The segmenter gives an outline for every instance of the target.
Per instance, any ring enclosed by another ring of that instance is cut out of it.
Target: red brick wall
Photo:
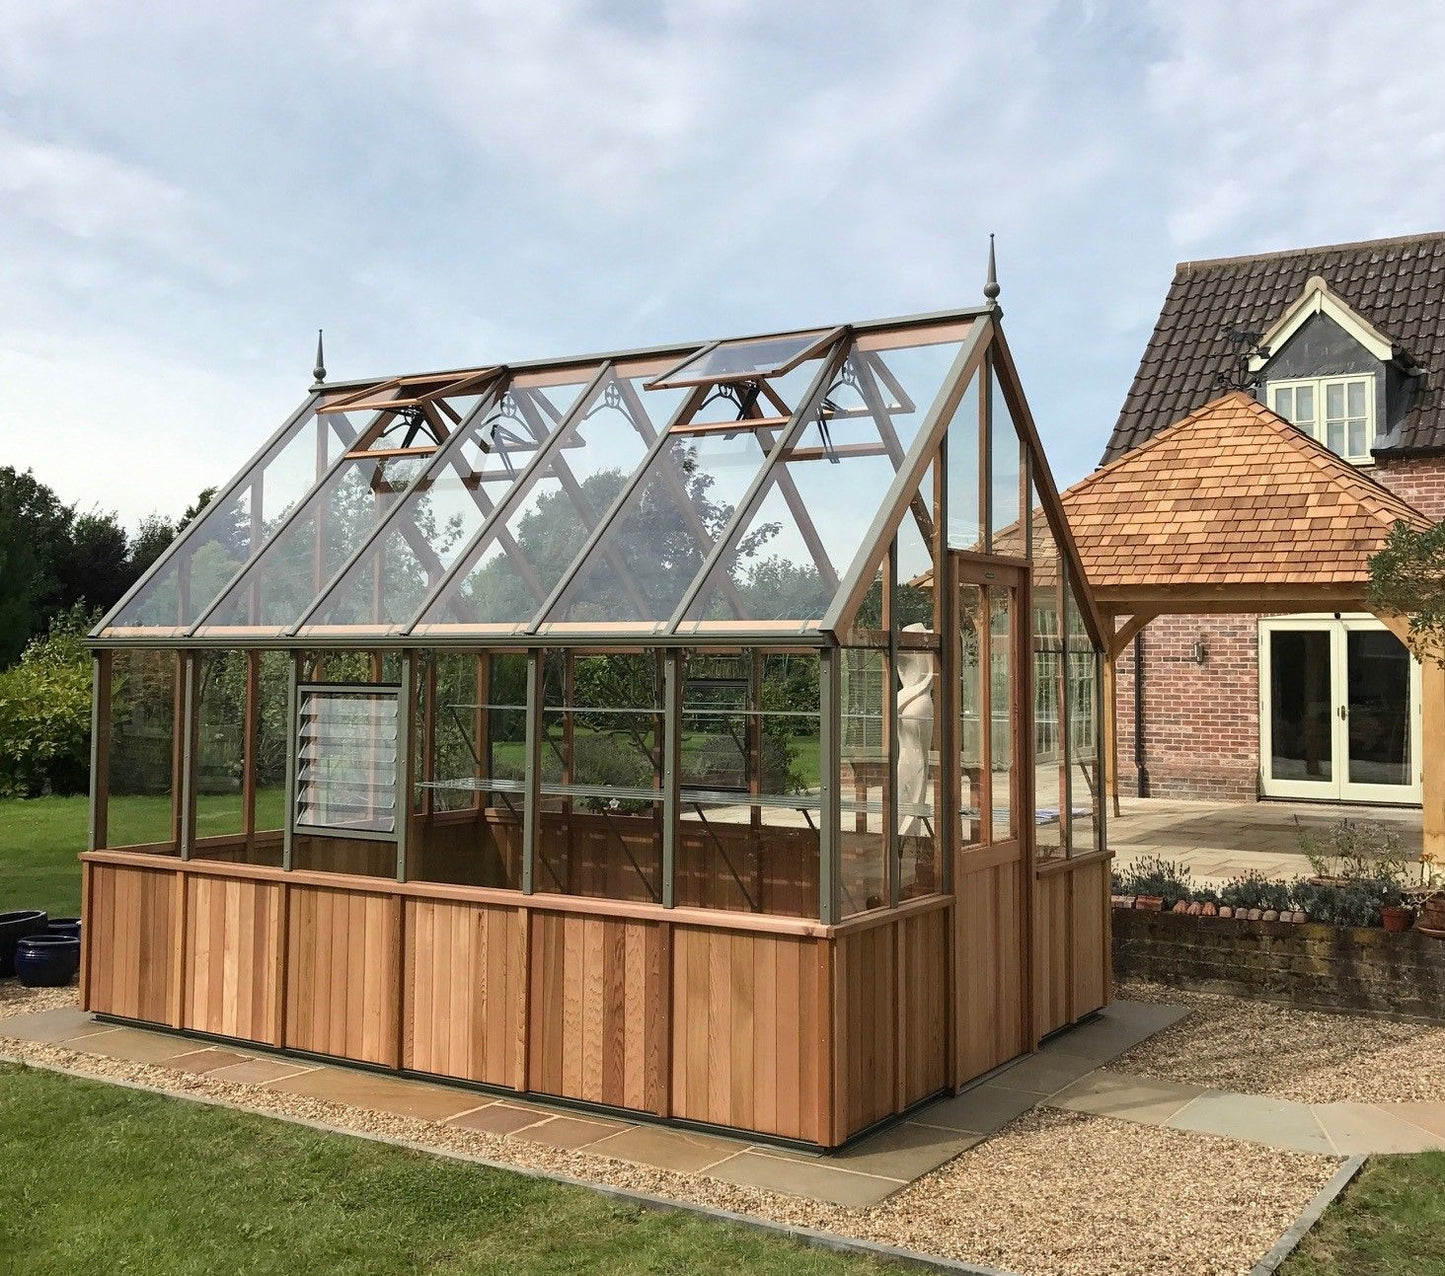
[[[1257,617],[1252,616],[1164,616],[1150,623],[1143,632],[1145,768],[1150,796],[1244,801],[1256,798],[1259,759]],[[1119,659],[1117,668],[1120,792],[1138,793],[1134,731],[1134,649],[1132,645]],[[1193,646],[1202,639],[1205,651],[1203,665],[1193,662]]]
[[[1257,798],[1259,751],[1258,616],[1164,616],[1144,628],[1144,762],[1150,796],[1241,801]],[[1372,476],[1434,519],[1445,518],[1445,457],[1378,462]],[[1138,793],[1134,732],[1134,662],[1132,645],[1119,659],[1117,667],[1118,765],[1121,794]],[[1202,638],[1206,651],[1204,665],[1192,662],[1192,645]]]
[[[1445,457],[1391,460],[1382,458],[1373,469],[1372,476],[1379,482],[1413,505],[1428,517],[1435,520],[1445,519]]]

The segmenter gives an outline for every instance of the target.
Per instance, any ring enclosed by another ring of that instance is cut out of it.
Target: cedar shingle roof
[[[1219,394],[1218,374],[1237,370],[1240,347],[1227,336],[1231,328],[1265,332],[1299,298],[1311,276],[1319,275],[1338,297],[1430,371],[1427,387],[1405,415],[1398,438],[1388,440],[1388,450],[1445,449],[1445,405],[1437,388],[1445,382],[1445,232],[1217,260],[1180,263],[1102,460],[1110,462]]]
[[[1431,523],[1410,505],[1243,392],[1225,394],[1065,491],[1061,497],[1090,583],[1094,588],[1156,586],[1337,585],[1368,581],[1368,562],[1398,520],[1423,529]]]

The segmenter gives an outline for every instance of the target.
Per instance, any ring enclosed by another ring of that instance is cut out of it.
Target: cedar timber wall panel
[[[534,1092],[662,1114],[666,1088],[667,939],[664,926],[655,922],[537,911],[532,918],[531,977],[528,1088]]]
[[[176,984],[175,960],[180,922],[180,876],[173,871],[95,865],[91,874],[88,895],[89,912],[82,931],[86,941],[87,995],[84,1009],[98,1013],[176,1026],[173,1001]]]
[[[1090,859],[1083,863],[1040,873],[1036,889],[1035,979],[1035,1032],[1041,1038],[1103,1007],[1109,1002],[1110,938],[1109,859]]]
[[[958,1083],[962,1084],[1027,1051],[1032,1043],[1028,1041],[1023,989],[1026,985],[1025,866],[1017,842],[1010,846],[964,853],[959,860],[957,983]],[[1001,858],[995,851],[1011,851],[1009,858]]]
[[[522,909],[409,898],[404,901],[404,1010],[402,1032],[402,1064],[408,1069],[517,1089],[524,1088],[527,915]]]
[[[374,892],[289,885],[285,1046],[297,1049],[388,1066],[398,1065],[400,986],[400,897]]]
[[[280,1046],[279,1015],[280,996],[279,963],[284,886],[232,877],[212,877],[188,874],[183,877],[186,899],[183,1028]]]
[[[811,938],[677,926],[673,928],[674,968],[671,1001],[672,1070],[671,1087],[672,1116],[822,1143],[829,1143],[828,942]]]

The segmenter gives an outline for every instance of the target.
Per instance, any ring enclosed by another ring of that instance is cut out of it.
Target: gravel
[[[1122,998],[1189,1006],[1189,1015],[1108,1065],[1111,1070],[1310,1103],[1436,1101],[1439,1097],[1439,1061],[1445,1054],[1445,1028],[1356,1016],[1296,1010],[1273,1004],[1126,980],[1116,989]]]
[[[1006,1269],[1031,1276],[1140,1276],[1162,1272],[1190,1276],[1247,1273],[1334,1172],[1336,1161],[1067,1112],[1036,1110],[1016,1120],[997,1135],[871,1209],[838,1207],[507,1138],[124,1061],[4,1038],[3,1016],[74,1004],[74,989],[34,992],[0,985],[0,1054],[219,1101],[250,1110],[413,1142],[454,1152]]]

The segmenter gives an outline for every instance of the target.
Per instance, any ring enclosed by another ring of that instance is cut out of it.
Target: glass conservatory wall
[[[246,742],[249,663],[245,651],[206,652],[195,657],[196,699],[195,782],[195,855],[210,838],[233,844],[244,836],[246,825]]]
[[[682,652],[681,783],[675,857],[675,905],[682,907],[713,908],[787,916],[817,917],[819,906],[820,728],[820,662],[816,651],[767,652],[756,649]]]
[[[356,440],[359,429],[370,414],[354,420],[346,414],[317,415],[311,403],[268,444],[241,480],[211,502],[182,539],[108,625],[111,629],[188,629],[227,586],[237,571],[263,546],[291,510]]]
[[[521,889],[526,765],[528,658],[525,653],[437,653],[423,663],[417,680],[416,777],[406,873],[409,879],[509,889]]]
[[[1065,672],[1069,754],[1069,788],[1070,798],[1069,847],[1071,856],[1103,849],[1100,798],[1102,775],[1099,763],[1099,729],[1102,698],[1102,654],[1095,649],[1084,624],[1072,579],[1064,593]]]
[[[180,813],[178,726],[183,659],[174,651],[122,650],[111,653],[111,688],[107,817],[103,845],[113,848],[142,848],[154,854],[179,854]]]
[[[946,436],[946,459],[948,488],[947,541],[949,549],[976,552],[983,547],[982,511],[980,505],[981,481],[979,379],[983,370],[970,383],[951,417]]]
[[[540,734],[540,805],[533,881],[538,891],[657,903],[662,901],[663,802],[662,781],[664,655],[658,650],[588,654],[551,648],[543,653]]]
[[[539,466],[524,476],[512,491],[503,522],[495,521],[468,547],[441,593],[425,607],[413,631],[420,635],[459,626],[506,632],[524,631],[544,605],[645,456],[687,391],[657,391],[644,403],[640,391],[649,373],[629,374],[609,371],[585,396]],[[609,560],[626,590],[635,590],[622,564]]]

